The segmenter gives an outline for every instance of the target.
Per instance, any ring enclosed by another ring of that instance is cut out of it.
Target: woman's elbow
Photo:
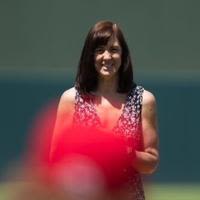
[[[157,170],[159,162],[159,157],[157,156],[153,158],[143,169],[142,173],[144,174],[151,175],[152,174]]]

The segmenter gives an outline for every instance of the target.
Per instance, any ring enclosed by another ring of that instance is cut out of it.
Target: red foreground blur
[[[113,133],[100,130],[93,128],[87,128],[83,126],[73,126],[65,128],[61,127],[59,132],[54,137],[52,143],[52,138],[55,120],[56,108],[52,103],[36,120],[36,122],[31,131],[31,137],[29,141],[29,145],[26,162],[29,169],[28,172],[27,177],[32,177],[41,183],[65,192],[69,196],[73,197],[72,200],[76,196],[93,196],[93,194],[100,194],[109,191],[116,191],[126,183],[127,179],[126,169],[130,167],[134,160],[134,153],[130,156],[127,152],[127,142],[122,136],[118,136]]]

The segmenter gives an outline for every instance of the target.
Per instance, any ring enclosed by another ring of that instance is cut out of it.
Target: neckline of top
[[[123,105],[122,111],[120,115],[116,121],[115,125],[114,125],[112,129],[111,127],[111,131],[112,131],[117,127],[125,112],[126,106],[127,108],[128,101],[131,95],[134,94],[137,87],[137,85],[133,87],[132,87],[130,91],[128,92],[124,102],[124,107]],[[93,112],[94,113],[97,120],[100,126],[103,127],[101,118],[100,117],[97,111],[97,109],[94,103],[93,96],[94,95],[92,95],[89,100],[90,100],[90,104],[92,108]]]

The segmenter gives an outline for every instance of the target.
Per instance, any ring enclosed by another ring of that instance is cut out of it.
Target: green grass
[[[146,196],[146,200],[200,200],[200,184],[184,184],[180,183],[182,184],[159,184],[149,185],[145,186]],[[20,187],[22,187],[22,183],[1,183],[0,186],[0,200],[15,200],[15,195]]]
[[[200,200],[200,184],[191,184],[182,183],[178,184],[156,184],[147,188],[147,192],[146,197],[147,195],[147,200]]]

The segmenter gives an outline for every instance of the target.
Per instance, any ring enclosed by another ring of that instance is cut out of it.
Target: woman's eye
[[[104,52],[104,48],[98,48],[94,51],[97,53],[103,53]]]
[[[117,48],[113,48],[112,47],[111,52],[115,53],[119,52],[119,49]]]

